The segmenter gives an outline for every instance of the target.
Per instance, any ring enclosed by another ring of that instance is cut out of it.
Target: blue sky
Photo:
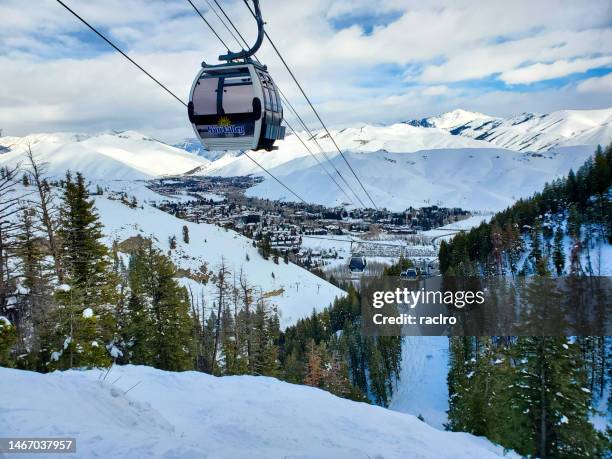
[[[528,111],[544,112],[560,109],[591,109],[612,107],[612,12],[609,0],[582,2],[559,0],[474,1],[452,0],[331,0],[260,0],[269,33],[330,125],[343,126],[364,122],[386,123],[427,116],[458,108],[502,116]],[[141,74],[53,0],[40,0],[34,9],[22,0],[1,0],[0,15],[4,19],[0,34],[0,127],[12,134],[60,130],[92,132],[107,129],[133,129],[171,141],[191,134],[183,108]],[[201,61],[215,62],[217,55],[225,51],[185,0],[64,0],[74,9],[102,30],[145,67],[184,99]],[[258,55],[269,67],[273,77],[309,122],[313,120],[300,94],[268,44]],[[241,0],[225,0],[220,2],[250,41],[255,35],[254,23]],[[203,0],[193,0],[228,43],[233,40]]]

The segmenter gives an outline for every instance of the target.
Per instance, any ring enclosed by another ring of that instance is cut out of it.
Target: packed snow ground
[[[140,366],[114,366],[105,381],[101,370],[55,372],[46,375],[0,367],[0,382],[11,390],[0,390],[0,430],[3,436],[76,437],[78,458],[104,457],[129,458],[161,457],[165,458],[240,457],[264,458],[277,457],[381,458],[466,459],[503,457],[503,450],[484,439],[467,434],[438,431],[413,416],[370,405],[339,398],[319,389],[285,383],[272,378],[248,376],[218,377],[196,372],[173,373]]]
[[[489,221],[493,214],[482,214],[470,216],[466,219],[451,223],[447,225],[437,228],[422,232],[421,234],[432,238],[437,246],[442,239],[447,241],[453,238],[458,233],[462,231],[468,231],[473,228],[478,227],[481,223]]]

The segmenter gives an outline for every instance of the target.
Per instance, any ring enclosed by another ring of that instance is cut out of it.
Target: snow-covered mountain
[[[210,151],[206,150],[198,139],[194,138],[187,138],[182,141],[177,143],[172,146],[200,156],[210,161],[214,161],[226,155],[226,152],[222,151]]]
[[[544,153],[524,153],[498,148],[457,148],[424,150],[412,153],[393,153],[381,150],[369,153],[345,152],[346,157],[377,204],[398,211],[411,205],[418,207],[436,204],[473,210],[501,210],[519,198],[528,196],[541,189],[545,182],[566,174],[572,168],[577,169],[593,152],[592,146],[561,147]],[[332,206],[347,202],[348,198],[334,183],[311,156],[297,150],[293,156],[285,149],[274,152],[253,152],[251,156],[287,184],[305,200]],[[261,170],[245,156],[226,156],[201,168],[197,174],[228,176],[255,174],[264,176]],[[287,190],[273,180],[266,180],[247,191],[247,195],[282,200],[297,200]],[[337,153],[327,154],[365,204],[371,204]],[[336,180],[342,183],[321,153],[316,156],[329,172],[335,174]],[[358,200],[343,186],[350,198],[359,206]]]
[[[217,377],[197,372],[168,372],[140,366],[114,366],[106,379],[105,370],[69,371],[46,374],[0,368],[0,380],[11,390],[0,391],[0,431],[7,437],[72,437],[77,439],[77,457],[163,458],[310,457],[349,458],[365,457],[442,459],[516,457],[485,439],[468,434],[436,430],[414,416],[340,398],[319,389],[282,382],[273,378],[248,376]]]
[[[612,108],[599,110],[565,110],[552,112],[548,114],[525,113],[507,119],[486,117],[473,119],[461,124],[449,125],[445,128],[452,134],[487,142],[497,146],[518,151],[543,151],[562,146],[606,144],[612,139]]]
[[[468,111],[461,109],[455,109],[455,110],[438,115],[420,119],[421,120],[410,120],[405,123],[418,127],[435,128],[439,128],[448,130],[475,121],[483,120],[484,121],[495,119],[488,115],[477,112]]]
[[[500,210],[521,197],[525,197],[542,188],[543,184],[580,166],[598,144],[606,144],[612,140],[612,108],[603,110],[559,111],[544,115],[527,114],[508,119],[496,118],[479,113],[457,110],[433,117],[385,126],[367,125],[330,132],[376,202],[390,209],[401,210],[409,205],[418,206],[437,204],[482,210]],[[339,190],[295,136],[289,134],[276,151],[252,153],[257,161],[287,183],[306,200],[332,206],[352,201],[360,206],[358,199],[344,186],[346,194]],[[326,170],[342,183],[335,169],[348,181],[366,205],[370,203],[325,132],[317,131],[314,136],[335,166],[330,165],[313,140],[308,144]],[[263,175],[262,171],[244,156],[232,153],[220,157],[193,172],[197,174],[226,176],[253,174]],[[274,199],[296,199],[276,182],[266,180],[249,191],[249,195]]]
[[[109,132],[93,135],[65,133],[47,134],[35,134],[22,137],[0,137],[0,165],[9,165],[19,163],[27,164],[24,155],[29,145],[38,160],[48,164],[48,175],[58,177],[63,176],[67,170],[80,171],[89,179],[126,180],[146,179],[157,176],[181,174],[206,164],[210,162],[198,155],[189,153],[133,131]]]
[[[493,146],[518,151],[538,151],[567,146],[604,144],[612,140],[612,108],[597,110],[562,110],[546,114],[526,113],[508,118],[493,117],[485,114],[458,109],[436,116],[388,125],[377,125],[369,124],[330,131],[342,151],[369,152],[384,150],[389,152],[404,153],[422,150],[461,148],[489,148]],[[295,135],[288,135],[284,141],[277,142],[279,149],[275,154],[292,158],[299,152],[307,153]],[[221,152],[206,152],[196,139],[186,139],[175,146],[198,154],[212,161],[219,160],[225,155]],[[337,150],[327,134],[321,130],[313,132],[316,140],[326,153]],[[310,147],[312,151],[319,152],[318,146],[311,140]],[[301,133],[302,139],[309,139],[305,133]]]
[[[544,115],[527,114],[507,119],[490,117],[484,114],[459,110],[413,122],[399,123],[387,126],[367,125],[330,131],[353,168],[378,205],[396,210],[432,204],[461,207],[473,210],[498,210],[542,188],[545,183],[581,165],[598,144],[606,144],[612,140],[612,108],[603,110],[559,111]],[[23,161],[23,153],[30,143],[38,159],[49,163],[51,175],[63,175],[66,169],[80,170],[90,179],[133,180],[173,174],[193,174],[226,176],[256,174],[263,176],[265,181],[248,191],[250,196],[291,200],[296,198],[239,152],[205,152],[196,140],[187,140],[177,145],[190,151],[171,146],[134,132],[122,132],[89,136],[70,134],[33,135],[20,138],[0,137],[0,165]],[[251,153],[253,157],[307,201],[333,206],[351,203],[357,206],[371,204],[327,134],[319,131],[308,144],[322,166],[317,163],[295,135],[288,135],[276,151]],[[327,174],[332,174],[345,190],[339,190]],[[349,182],[359,199],[344,184],[344,180]],[[320,145],[325,154],[321,153],[314,140]]]

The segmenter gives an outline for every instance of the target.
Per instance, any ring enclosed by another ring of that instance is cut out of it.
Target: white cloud
[[[577,32],[553,31],[498,44],[469,48],[452,55],[443,64],[426,66],[420,78],[421,82],[451,82],[488,77],[495,74],[508,72],[519,69],[523,63],[574,58],[595,53],[612,53],[612,29],[588,29]]]
[[[429,96],[437,96],[441,95],[446,94],[449,92],[449,88],[447,86],[443,85],[436,85],[427,87],[423,90],[423,94]]]
[[[599,77],[593,77],[585,80],[578,84],[576,89],[580,93],[607,93],[612,94],[612,73]]]
[[[500,79],[509,84],[527,84],[566,76],[575,73],[585,72],[588,70],[606,66],[612,63],[612,56],[606,56],[602,57],[589,59],[576,59],[572,61],[563,60],[559,60],[549,64],[539,63],[501,73]]]
[[[609,25],[610,0],[579,2],[568,0],[518,0],[514,1],[420,0],[262,0],[262,8],[270,35],[329,124],[340,125],[357,121],[388,122],[433,114],[459,106],[500,115],[517,111],[599,107],[606,102],[585,92],[582,86],[525,94],[479,88],[473,84],[462,86],[466,81],[494,77],[527,79],[562,71],[561,67],[585,65],[596,55],[612,55],[612,30]],[[135,129],[157,137],[191,135],[183,108],[119,56],[53,0],[38,2],[36,8],[25,8],[23,0],[1,0],[0,12],[3,22],[0,33],[0,125],[6,133],[23,134],[32,131],[122,129]],[[183,99],[202,60],[213,63],[224,50],[185,0],[66,0],[69,6],[111,35],[124,49]],[[315,120],[292,81],[269,45],[265,43],[258,55],[268,65],[272,75],[308,122]],[[226,0],[222,4],[249,42],[255,38],[255,23],[241,0]],[[387,24],[380,23],[367,35],[358,20],[348,28],[350,20],[370,14],[380,18],[391,12],[396,20]],[[226,41],[235,47],[231,38],[202,0],[193,0]],[[340,17],[348,27],[338,31],[333,26]]]

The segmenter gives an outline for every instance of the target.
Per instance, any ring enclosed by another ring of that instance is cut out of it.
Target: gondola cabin
[[[251,61],[235,62],[213,66],[205,65],[195,79],[191,89],[188,110],[189,119],[197,136],[208,151],[237,150],[273,150],[275,141],[285,138],[285,127],[281,126],[283,112],[277,88],[264,65]]]
[[[365,257],[361,256],[352,256],[349,262],[349,268],[351,272],[356,273],[360,273],[364,271],[367,265],[367,263]]]
[[[409,268],[406,270],[401,272],[400,274],[400,278],[407,280],[417,280],[418,278],[418,271],[414,268]]]

